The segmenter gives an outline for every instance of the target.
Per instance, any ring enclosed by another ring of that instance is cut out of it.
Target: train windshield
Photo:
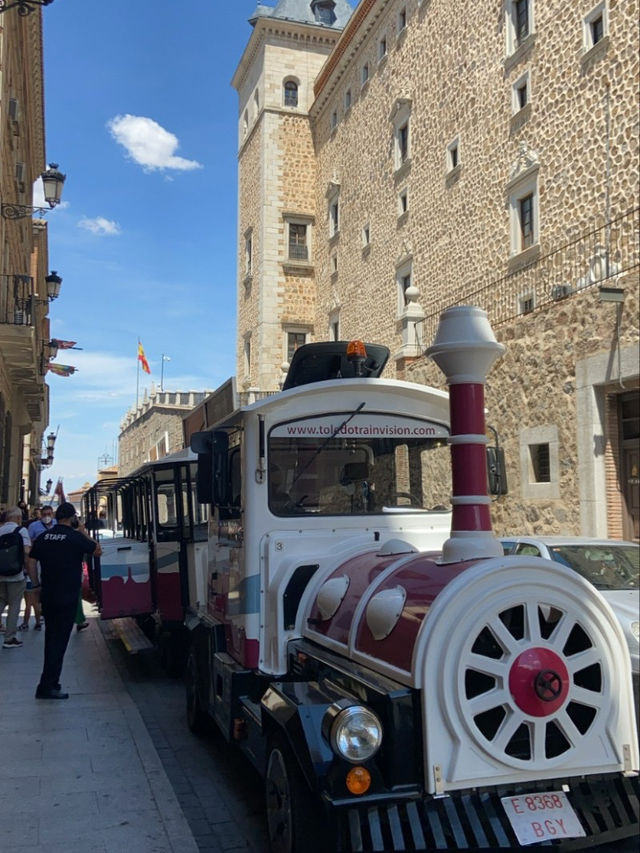
[[[268,446],[269,508],[275,515],[288,516],[310,513],[325,515],[362,514],[407,511],[446,511],[450,508],[451,480],[447,428],[440,424],[408,417],[358,412],[302,419],[277,425],[270,431]]]

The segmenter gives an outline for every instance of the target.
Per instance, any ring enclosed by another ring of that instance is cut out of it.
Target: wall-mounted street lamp
[[[58,170],[58,164],[52,162],[46,171],[41,174],[44,190],[45,199],[51,209],[55,207],[60,203],[62,191],[66,176]],[[32,215],[36,213],[43,215],[47,212],[47,208],[27,205],[8,203],[2,203],[1,208],[1,214],[3,218],[13,220],[24,218]]]
[[[53,2],[53,0],[0,0],[0,14],[13,8],[17,8],[19,16],[25,16],[32,13],[37,8],[40,6],[46,6]]]
[[[59,297],[61,287],[62,279],[54,269],[45,279],[47,290],[47,297],[49,301],[52,301]]]
[[[45,484],[46,494],[49,495],[51,491],[51,488],[53,483],[52,479],[48,479]]]
[[[51,432],[47,435],[46,448],[46,456],[41,457],[41,465],[44,467],[48,467],[52,465],[54,460],[54,450],[57,433]]]

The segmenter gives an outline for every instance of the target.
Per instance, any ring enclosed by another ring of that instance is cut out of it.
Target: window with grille
[[[290,363],[296,350],[306,343],[307,334],[306,332],[290,331],[286,333],[287,335],[287,361]]]
[[[299,223],[289,223],[288,255],[291,260],[308,260],[309,256],[307,236],[308,225]]]
[[[550,448],[548,443],[530,445],[531,473],[532,471],[533,482],[538,483],[547,483],[551,482],[550,456]]]

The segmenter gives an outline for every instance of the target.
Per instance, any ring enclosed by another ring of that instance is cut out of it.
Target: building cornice
[[[305,42],[309,44],[323,45],[330,49],[338,43],[342,31],[311,24],[307,24],[290,20],[265,17],[257,20],[250,38],[231,81],[233,88],[239,91],[243,84],[249,70],[253,64],[256,56],[270,38],[283,38],[299,44]]]

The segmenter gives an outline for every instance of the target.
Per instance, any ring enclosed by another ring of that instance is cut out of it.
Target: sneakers
[[[89,627],[89,625],[88,620],[84,622],[76,625],[76,630],[79,632]]]
[[[42,627],[41,623],[36,623],[34,626],[34,630],[39,631],[43,628]]]
[[[18,648],[23,646],[23,642],[14,637],[13,639],[5,640],[2,647],[6,649]]]
[[[28,631],[29,629],[29,624],[27,623],[23,623],[18,626],[18,630],[21,631]]]

